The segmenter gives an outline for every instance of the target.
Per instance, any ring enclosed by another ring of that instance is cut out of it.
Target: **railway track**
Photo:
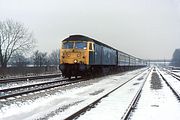
[[[172,86],[174,85],[170,83],[167,78],[164,77],[160,70],[158,70],[158,72],[167,85],[168,86],[169,86],[172,91],[176,96],[178,99],[179,101],[180,99],[180,93]],[[175,78],[177,81],[178,79],[178,83],[180,81],[179,78],[179,76],[177,75],[175,75],[169,72],[165,72]]]
[[[79,78],[76,80],[75,79],[75,78],[71,80],[67,79],[52,81],[40,83],[27,85],[12,87],[10,88],[0,89],[0,99],[6,99],[8,98],[17,96],[25,94],[32,93],[39,91],[53,88],[57,87],[71,84],[76,83],[81,81],[85,81],[87,79],[83,79]],[[45,76],[28,77],[20,78],[10,79],[6,81],[7,80],[3,80],[2,83],[14,82],[21,81],[25,81],[30,78],[30,80],[36,80],[35,78],[39,79],[46,78],[57,77],[61,75],[53,75],[47,76],[47,75]]]
[[[75,80],[74,79],[70,80],[67,79],[54,81],[50,82],[41,83],[30,85],[23,86],[11,88],[5,89],[0,90],[0,99],[6,99],[8,98],[17,96],[25,94],[32,93],[39,91],[53,88],[61,86],[63,86],[75,83],[86,80],[84,78],[84,80],[80,78],[79,78]]]
[[[168,71],[166,72],[175,78],[180,81],[180,76],[172,72]]]
[[[111,94],[117,90],[131,81],[135,78],[143,73],[144,72],[141,72],[137,74],[134,77],[130,78],[130,79],[119,86],[115,88],[106,94],[92,102],[87,105],[76,112],[63,119],[67,120],[71,120],[77,118],[77,116],[79,116],[89,110],[93,108],[104,98],[108,97]],[[140,96],[140,94],[144,85],[145,82],[145,80],[141,86],[138,91],[133,98],[127,109],[125,110],[123,115],[121,119],[124,120],[128,118],[129,114],[134,107],[133,107],[136,103]],[[147,76],[148,78],[150,72],[149,71],[145,79],[147,79]]]
[[[130,114],[133,110],[135,107],[135,106],[139,99],[144,85],[150,73],[151,72],[149,72],[146,77],[143,83],[140,87],[138,91],[135,95],[131,102],[130,103],[124,114],[121,118],[121,120],[127,120],[129,118]]]
[[[29,80],[27,81],[40,79],[47,78],[52,78],[59,77],[63,74],[52,74],[50,75],[46,75],[34,76],[22,77],[18,78],[14,78],[2,79],[0,80],[0,84],[14,82],[25,81]]]
[[[179,101],[175,95],[174,93],[175,89],[173,88],[174,84],[175,83],[180,83],[179,81],[178,81],[169,74],[165,73],[168,72],[163,70],[165,69],[161,69],[157,67],[154,67],[154,68],[151,75],[147,80],[142,91],[141,96],[139,100],[134,109],[129,116],[128,120],[135,120],[154,119],[152,120],[159,119],[172,119],[174,120],[179,119],[179,113],[175,111],[179,111]],[[175,82],[171,82],[173,81],[177,81]]]
[[[100,97],[104,95],[105,100],[106,99],[110,97],[107,95],[113,94],[119,92],[121,93],[122,89],[126,88],[127,88],[127,86],[131,85],[137,88],[133,93],[130,98],[129,101],[131,100],[134,94],[135,93],[136,93],[138,88],[142,83],[148,72],[142,72],[146,70],[144,69],[141,70],[135,71],[131,73],[131,72],[126,74],[128,75],[121,76],[121,74],[116,75],[98,79],[92,79],[89,81],[85,80],[87,81],[81,82],[75,81],[75,84],[73,84],[65,86],[59,87],[60,85],[55,88],[51,89],[44,90],[33,93],[30,90],[29,94],[27,93],[28,91],[17,96],[17,95],[11,97],[7,97],[7,99],[2,99],[0,100],[2,104],[1,107],[3,111],[1,113],[0,112],[1,116],[0,118],[7,119],[12,119],[16,116],[22,116],[17,118],[18,119],[23,119],[27,118],[34,119],[47,119],[55,117],[55,118],[58,117],[58,119],[65,119],[70,115],[73,119],[72,113],[81,109],[82,107],[87,105],[92,102],[96,99],[100,98],[98,102],[98,100],[93,104],[89,105],[92,107],[87,107],[87,109],[92,109],[93,106],[99,106],[102,102]],[[11,115],[8,111],[12,109],[16,109],[16,107],[17,107],[19,111],[17,111]],[[120,87],[121,89],[112,91],[114,88],[119,86],[124,83],[125,84]],[[129,80],[128,85],[125,85],[127,80]],[[55,94],[50,94],[55,92],[58,91],[57,95]],[[48,96],[44,98],[43,97],[44,94],[48,95]],[[122,108],[126,108],[129,103],[130,102],[128,102],[125,107]],[[12,105],[16,104],[17,102],[17,106],[13,107]],[[85,113],[83,110],[79,112],[79,114],[83,113],[83,111]],[[134,83],[136,83],[139,82],[139,86],[138,84],[134,85]],[[105,94],[109,92],[110,90],[111,92],[112,93],[107,94]],[[70,90],[66,92],[66,88]],[[42,115],[38,114],[42,112],[43,113]],[[78,115],[73,116],[78,118]],[[31,108],[27,110],[26,112],[26,108]],[[135,78],[134,80],[130,80],[131,77],[131,79]],[[53,102],[52,106],[51,107],[51,102]],[[138,74],[142,74],[139,77]],[[40,102],[42,103],[40,104],[36,104]],[[81,86],[82,84],[82,88],[81,90]],[[13,90],[11,91],[15,91],[17,90]],[[23,101],[23,105],[21,104]],[[20,111],[24,111],[23,113]],[[52,97],[50,96],[49,95],[52,95]],[[62,91],[65,90],[65,92]]]

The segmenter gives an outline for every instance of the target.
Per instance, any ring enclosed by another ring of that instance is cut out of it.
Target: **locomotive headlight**
[[[80,57],[80,54],[77,54],[77,57]]]
[[[75,59],[74,62],[75,63],[79,62]]]

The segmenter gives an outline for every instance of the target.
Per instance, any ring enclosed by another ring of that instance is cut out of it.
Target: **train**
[[[62,46],[60,49],[60,61],[59,68],[62,72],[62,76],[71,79],[72,75],[73,76],[77,78],[77,76],[83,76],[94,75],[107,74],[115,72],[123,71],[133,69],[142,68],[140,67],[145,67],[147,64],[146,60],[141,59],[128,54],[118,50],[106,44],[92,38],[82,35],[71,35],[63,40],[62,42]]]

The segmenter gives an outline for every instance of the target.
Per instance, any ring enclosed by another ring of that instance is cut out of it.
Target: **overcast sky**
[[[38,49],[41,51],[50,53],[51,51],[59,48],[62,40],[70,35],[75,34],[79,34],[86,35],[100,41],[105,43],[113,47],[125,52],[138,57],[148,59],[158,59],[171,58],[173,53],[176,48],[180,48],[180,0],[0,0],[0,20],[2,21],[8,19],[12,19],[24,23],[24,25],[28,27],[31,32],[32,30],[37,41],[37,45],[36,49]]]

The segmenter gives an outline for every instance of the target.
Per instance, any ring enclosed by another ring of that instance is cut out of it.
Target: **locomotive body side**
[[[116,50],[111,48],[112,47],[105,46],[104,44],[98,43],[95,42],[94,45],[94,54],[92,58],[95,60],[92,62],[90,62],[90,65],[97,65],[106,66],[113,65],[117,65],[117,57]]]

